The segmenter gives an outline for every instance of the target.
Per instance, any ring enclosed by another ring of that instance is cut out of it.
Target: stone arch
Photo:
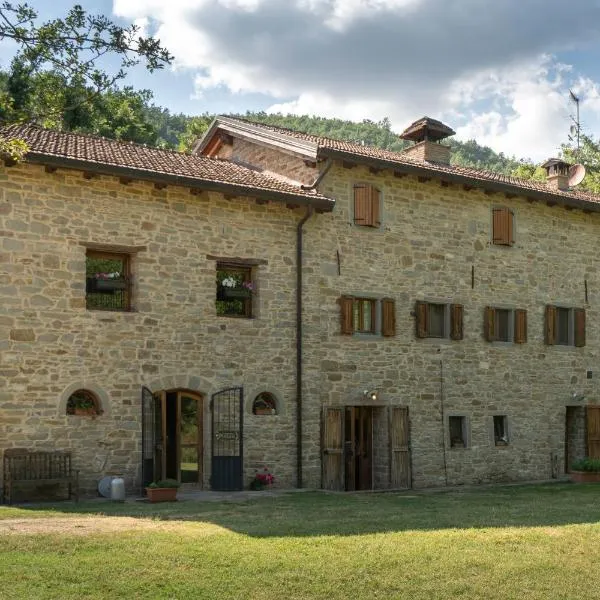
[[[203,377],[190,375],[177,375],[175,376],[166,376],[155,379],[145,384],[153,393],[164,390],[170,390],[183,389],[195,392],[205,398],[209,398],[213,391],[213,384]]]
[[[280,416],[285,414],[285,404],[283,401],[284,396],[279,390],[267,385],[259,387],[254,386],[248,389],[244,388],[244,402],[246,414],[253,415],[253,405],[256,398],[263,393],[268,393],[274,398],[276,411],[274,414]]]
[[[101,411],[100,417],[111,417],[111,409],[109,397],[105,390],[101,387],[93,382],[80,380],[73,383],[63,390],[60,397],[58,409],[59,416],[65,417],[67,410],[67,402],[71,395],[76,391],[82,389],[92,392],[97,398],[100,405],[99,407]]]

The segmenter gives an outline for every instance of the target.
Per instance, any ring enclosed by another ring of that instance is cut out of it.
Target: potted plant
[[[256,471],[254,478],[250,484],[250,489],[257,491],[262,490],[267,487],[273,484],[275,480],[274,476],[270,473],[269,468],[265,466],[262,472]]]
[[[249,298],[251,295],[254,287],[252,281],[240,281],[232,276],[224,278],[221,282],[221,291],[224,299],[228,299]]]
[[[85,396],[76,396],[73,410],[75,415],[81,416],[92,415],[96,415],[97,411],[96,407],[92,399]]]
[[[158,502],[162,502],[177,501],[177,490],[180,486],[179,482],[173,479],[166,479],[151,483],[145,488],[149,501],[153,503]]]
[[[570,474],[571,481],[578,483],[600,483],[600,459],[594,459],[586,457],[582,459],[577,460],[572,463]]]
[[[98,291],[109,291],[122,290],[126,289],[127,282],[121,275],[119,272],[111,272],[107,273],[96,273],[95,276],[96,281],[95,286]]]

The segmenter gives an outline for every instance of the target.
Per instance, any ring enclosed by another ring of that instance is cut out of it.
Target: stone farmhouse
[[[545,163],[548,181],[540,183],[450,165],[450,149],[442,140],[455,132],[441,122],[423,117],[401,134],[414,144],[401,154],[219,116],[190,155],[28,125],[7,127],[1,135],[25,140],[30,148],[24,162],[0,165],[0,449],[71,450],[85,491],[93,494],[101,477],[122,474],[130,491],[165,476],[206,489],[231,490],[244,488],[267,466],[278,486],[349,490],[392,489],[542,479],[564,476],[575,457],[600,456],[600,313],[595,301],[600,293],[600,258],[593,252],[600,234],[600,197],[569,188],[568,165],[555,158]]]

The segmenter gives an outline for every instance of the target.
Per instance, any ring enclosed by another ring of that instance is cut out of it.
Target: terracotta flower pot
[[[588,471],[570,471],[570,477],[571,481],[575,483],[600,483],[600,472]]]
[[[74,410],[74,414],[80,416],[86,416],[95,415],[97,410],[93,407],[75,407]]]
[[[155,488],[145,487],[148,498],[151,503],[162,502],[173,502],[177,500],[177,488]]]

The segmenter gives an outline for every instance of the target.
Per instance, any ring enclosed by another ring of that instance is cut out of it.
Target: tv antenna
[[[574,94],[572,90],[569,90],[570,99],[575,103],[576,109],[576,116],[570,115],[570,117],[573,123],[570,127],[570,131],[569,140],[573,142],[575,138],[577,147],[576,150],[579,154],[580,146],[580,133],[581,129],[580,118],[580,108],[579,110],[580,99]]]

